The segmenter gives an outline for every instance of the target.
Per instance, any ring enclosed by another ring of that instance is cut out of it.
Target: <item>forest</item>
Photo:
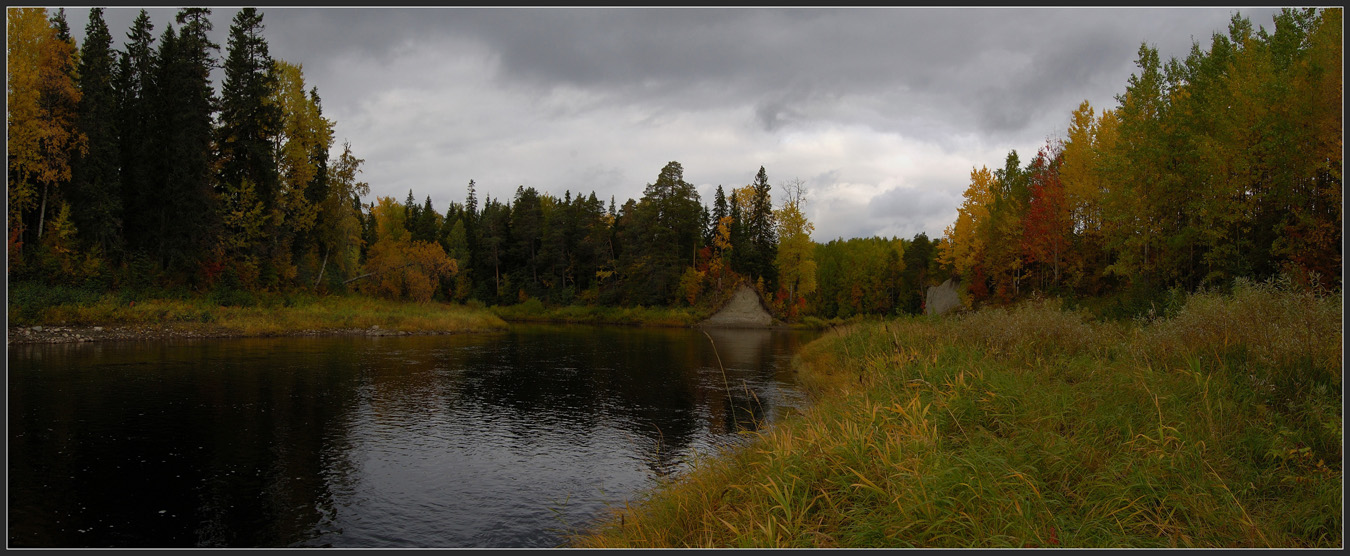
[[[1145,44],[1138,49],[1137,66],[1115,108],[1096,112],[1085,100],[1073,114],[1065,139],[1050,141],[1023,167],[1017,151],[1010,152],[1001,167],[972,169],[957,220],[945,230],[948,241],[940,250],[941,265],[966,279],[970,302],[1015,299],[1035,291],[1097,297],[1119,291],[1149,292],[1229,287],[1237,277],[1264,280],[1283,275],[1300,284],[1340,290],[1342,269],[1342,10],[1284,10],[1275,19],[1274,33],[1255,31],[1250,20],[1234,15],[1226,34],[1214,33],[1207,51],[1196,41],[1185,59],[1161,62],[1157,51]]]
[[[1207,51],[1197,41],[1186,58],[1162,63],[1156,50],[1144,44],[1118,107],[1099,112],[1084,101],[1063,138],[1049,141],[1025,166],[1016,150],[998,167],[972,169],[963,202],[944,237],[812,239],[801,180],[784,181],[775,189],[762,165],[745,186],[718,187],[712,201],[702,200],[677,161],[666,164],[635,201],[567,191],[560,196],[521,185],[512,198],[478,198],[474,180],[467,180],[464,201],[439,209],[410,191],[404,201],[371,194],[350,143],[335,149],[334,121],[324,116],[318,89],[306,84],[301,64],[270,57],[261,11],[244,7],[232,20],[225,49],[209,40],[211,9],[183,7],[159,35],[144,10],[134,22],[123,50],[116,50],[100,8],[91,8],[83,46],[74,44],[63,9],[8,8],[8,281],[98,291],[149,289],[239,300],[224,293],[305,291],[406,300],[509,305],[535,300],[550,305],[717,307],[740,283],[754,285],[782,320],[923,313],[925,288],[957,277],[966,306],[1008,303],[1034,295],[1149,300],[1165,292],[1229,287],[1238,278],[1288,277],[1303,284],[1340,290],[1341,278],[1341,10],[1283,10],[1270,33],[1235,14],[1226,34],[1215,33]],[[213,66],[225,68],[218,95],[210,80]]]

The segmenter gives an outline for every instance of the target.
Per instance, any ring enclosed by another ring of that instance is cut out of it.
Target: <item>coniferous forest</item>
[[[1341,9],[1283,10],[1270,33],[1238,15],[1206,44],[1195,43],[1186,59],[1164,61],[1145,43],[1115,108],[1099,110],[1083,102],[1062,139],[1051,140],[1026,162],[1015,150],[999,165],[972,169],[964,201],[944,237],[812,239],[801,180],[771,182],[765,168],[747,164],[748,185],[719,187],[712,199],[702,199],[677,161],[659,168],[639,199],[620,200],[582,191],[547,192],[520,186],[511,198],[478,197],[475,181],[466,177],[463,202],[435,208],[429,195],[370,198],[359,155],[336,141],[318,89],[306,84],[301,62],[270,57],[262,12],[245,7],[230,22],[227,45],[210,43],[211,9],[184,8],[160,30],[142,10],[119,51],[98,7],[91,9],[83,45],[73,41],[63,10],[10,8],[8,15],[8,280],[17,283],[101,291],[148,288],[205,295],[220,291],[354,293],[396,299],[510,305],[534,299],[548,305],[715,306],[742,282],[754,285],[784,320],[922,313],[926,287],[957,277],[965,304],[1006,303],[1039,293],[1086,299],[1110,299],[1126,311],[1166,292],[1229,287],[1235,280],[1279,277],[1339,290],[1342,260],[1342,106]],[[225,68],[219,88],[210,79],[215,66]]]

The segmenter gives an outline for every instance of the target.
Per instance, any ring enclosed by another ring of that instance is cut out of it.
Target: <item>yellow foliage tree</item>
[[[804,200],[804,190],[799,179],[784,185],[786,196],[783,207],[775,212],[779,242],[775,262],[781,287],[786,287],[787,311],[790,317],[796,315],[803,299],[817,290],[817,265],[814,259],[815,244],[810,237],[815,228],[802,211]]]
[[[315,152],[328,152],[333,138],[333,123],[322,117],[318,104],[306,93],[302,66],[276,60],[277,85],[271,101],[281,107],[283,115],[281,133],[276,137],[278,170],[281,182],[277,209],[291,228],[297,231],[307,231],[314,223],[318,209],[303,193],[320,171]]]
[[[277,243],[274,264],[285,278],[293,278],[298,272],[289,259],[292,242],[300,235],[307,234],[314,227],[319,215],[321,199],[312,199],[306,193],[321,171],[318,153],[327,153],[333,140],[333,123],[323,117],[315,97],[306,92],[302,66],[278,60],[273,62],[277,85],[269,101],[281,109],[282,123],[279,134],[274,138],[279,180],[279,189],[271,218],[277,229],[286,231],[273,239]]]
[[[315,227],[318,242],[323,248],[323,259],[315,282],[316,286],[321,282],[331,256],[335,259],[338,272],[344,277],[356,272],[362,245],[360,215],[351,200],[369,193],[369,184],[359,180],[357,176],[361,171],[360,167],[364,160],[353,156],[349,142],[344,144],[342,153],[335,162],[328,167],[328,192],[319,206],[319,217]]]
[[[380,196],[372,211],[376,219],[377,239],[367,254],[366,274],[357,278],[374,277],[373,281],[366,283],[367,292],[394,299],[407,299],[419,302],[430,301],[434,294],[436,286],[442,277],[451,277],[458,273],[457,262],[447,257],[442,247],[435,242],[413,241],[404,224],[406,218],[403,206],[391,197]]]
[[[86,151],[86,138],[75,127],[77,105],[81,95],[74,78],[76,51],[73,41],[61,39],[41,8],[8,8],[7,13],[7,76],[8,192],[10,227],[9,241],[11,262],[20,261],[16,248],[21,247],[25,224],[22,215],[39,204],[38,186],[41,186],[38,229],[38,237],[42,235],[47,200],[51,187],[70,179],[72,154]]]
[[[686,301],[692,306],[696,304],[703,290],[703,281],[706,273],[698,270],[694,267],[688,267],[682,275],[678,285],[678,290],[680,297]]]
[[[233,261],[234,271],[242,286],[250,289],[255,287],[259,272],[259,260],[250,247],[264,240],[266,234],[264,228],[264,207],[256,192],[256,187],[252,180],[244,179],[239,188],[228,191],[221,195],[221,217],[220,252],[226,256],[226,260]]]
[[[994,176],[986,166],[979,169],[972,169],[970,176],[970,183],[963,195],[963,204],[959,207],[957,220],[945,230],[945,239],[937,249],[939,262],[953,269],[955,274],[964,276],[976,265],[983,250],[983,238],[976,232],[989,216],[989,206],[993,202]]]
[[[1098,125],[1094,117],[1094,110],[1085,99],[1073,113],[1062,155],[1063,159],[1060,169],[1060,178],[1064,187],[1066,200],[1076,232],[1098,231],[1100,225],[1100,200],[1102,187],[1100,180],[1098,149],[1096,138]]]

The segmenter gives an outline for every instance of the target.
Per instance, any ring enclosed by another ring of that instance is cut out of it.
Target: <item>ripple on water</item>
[[[771,369],[757,367],[752,361],[784,362],[761,354],[790,344],[751,334],[716,340],[727,363],[725,379],[704,336],[696,331],[536,326],[498,335],[366,338],[358,337],[211,340],[189,345],[108,345],[99,350],[65,349],[10,356],[10,539],[13,546],[119,546],[548,547],[664,477],[680,473],[696,452],[708,453],[742,438],[725,422],[727,385],[736,403],[758,400],[757,416],[769,419],[799,395]]]

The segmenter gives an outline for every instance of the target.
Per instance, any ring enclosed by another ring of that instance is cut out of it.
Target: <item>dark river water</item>
[[[806,403],[794,384],[790,358],[814,334],[763,330],[709,330],[713,342],[699,330],[531,325],[489,335],[233,339],[10,346],[8,356],[8,544],[14,547],[552,547],[660,481],[687,470],[692,459],[744,440],[755,429]]]

